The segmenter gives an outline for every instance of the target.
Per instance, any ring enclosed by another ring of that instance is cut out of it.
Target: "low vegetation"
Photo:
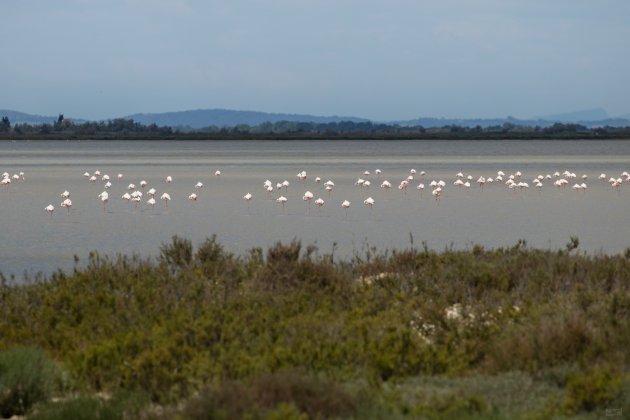
[[[195,248],[188,240],[175,237],[154,259],[135,256],[104,257],[94,252],[71,273],[59,272],[15,285],[3,278],[0,287],[0,414],[5,417],[24,414],[37,419],[78,418],[219,418],[284,419],[331,418],[504,418],[595,417],[630,414],[630,251],[619,255],[589,255],[580,253],[578,239],[572,237],[565,249],[555,251],[531,249],[522,241],[510,248],[431,251],[425,248],[379,253],[372,249],[349,260],[337,261],[333,255],[320,255],[315,247],[302,247],[300,243],[277,244],[265,252],[255,248],[246,255],[231,255],[213,237]]]

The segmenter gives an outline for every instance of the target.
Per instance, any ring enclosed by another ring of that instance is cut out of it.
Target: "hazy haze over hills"
[[[235,126],[240,124],[257,125],[267,122],[291,121],[296,122],[309,122],[324,123],[345,121],[360,122],[364,122],[369,121],[366,119],[347,116],[322,116],[291,114],[256,112],[258,111],[241,111],[222,109],[208,109],[204,110],[195,110],[163,113],[145,114],[135,114],[125,117],[146,125],[153,123],[162,126],[200,128],[207,127],[212,125],[221,127],[226,126]]]
[[[268,122],[272,123],[282,121],[325,123],[345,121],[360,122],[370,121],[369,119],[353,116],[320,116],[301,114],[270,113],[254,111],[244,111],[221,109],[194,110],[160,113],[142,113],[125,116],[114,116],[109,119],[120,118],[132,119],[144,125],[155,124],[160,126],[183,127],[198,129],[210,126],[231,127],[242,124],[253,126]],[[619,117],[613,118],[608,117],[608,113],[602,108],[585,110],[531,119],[521,119],[510,117],[484,118],[446,118],[424,117],[408,120],[378,121],[371,121],[376,123],[395,124],[403,126],[422,126],[426,128],[440,127],[454,125],[465,127],[473,127],[478,125],[482,127],[496,126],[506,123],[533,127],[538,126],[542,127],[549,126],[557,122],[562,123],[578,123],[587,127],[602,126],[630,126],[630,118]],[[8,116],[12,123],[28,123],[33,124],[52,123],[57,120],[57,116],[43,116],[8,110],[0,110],[0,116]],[[64,116],[78,122],[83,120],[74,119],[70,114]]]

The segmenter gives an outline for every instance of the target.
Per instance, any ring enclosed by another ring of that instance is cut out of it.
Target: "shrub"
[[[579,374],[572,374],[568,375],[565,388],[566,396],[562,407],[571,415],[583,410],[592,411],[614,400],[621,394],[623,382],[621,378],[613,373],[608,369],[602,369]]]
[[[332,382],[308,376],[304,376],[294,372],[261,375],[247,383],[236,381],[227,381],[220,384],[208,386],[196,397],[190,401],[183,411],[187,418],[223,418],[227,419],[249,417],[255,418],[265,412],[271,418],[283,418],[283,413],[290,418],[341,418],[353,416],[356,411],[356,402],[342,387]]]
[[[64,420],[68,419],[77,420],[112,420],[123,419],[123,412],[122,407],[103,400],[98,398],[86,397],[82,397],[74,399],[53,403],[42,407],[35,413],[29,417],[29,420]]]
[[[36,407],[28,418],[35,420],[107,420],[145,418],[148,416],[141,411],[146,411],[147,403],[146,398],[139,394],[121,394],[113,397],[103,396],[82,396],[41,405]]]
[[[60,372],[50,359],[41,349],[34,347],[17,347],[0,353],[0,414],[4,417],[10,417],[23,414],[36,403],[46,401],[59,385],[61,378]]]

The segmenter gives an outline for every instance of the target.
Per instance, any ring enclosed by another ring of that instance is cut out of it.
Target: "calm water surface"
[[[322,252],[330,252],[337,243],[336,255],[349,257],[373,245],[379,249],[408,247],[412,235],[416,246],[424,241],[432,249],[469,247],[474,243],[489,247],[510,246],[522,238],[534,247],[562,248],[571,236],[579,236],[581,249],[590,252],[620,253],[630,246],[630,182],[617,191],[596,179],[601,172],[617,177],[630,169],[630,141],[175,141],[162,142],[128,141],[29,141],[23,142],[0,142],[0,172],[25,172],[27,179],[0,190],[0,270],[7,275],[73,269],[75,254],[84,261],[91,249],[104,254],[133,253],[156,256],[160,245],[176,234],[198,243],[214,234],[230,251],[239,252],[297,238],[306,244],[316,243]],[[130,184],[144,179],[160,193],[167,192],[174,198],[166,209],[160,201],[154,209],[146,204],[146,195],[138,209],[120,198]],[[567,171],[588,175],[588,189],[585,193],[553,187],[549,180],[540,192],[530,185],[536,175]],[[520,170],[531,187],[520,191],[509,190],[504,184],[487,185],[482,189],[474,182],[480,175],[494,177],[499,169],[509,174]],[[91,183],[81,174],[98,170],[111,176],[110,200],[104,210],[97,196],[104,189],[102,181]],[[274,202],[279,193],[267,194],[262,187],[266,178],[275,183],[289,179],[286,210]],[[413,169],[426,171],[425,177],[416,176],[406,194],[395,188]],[[439,202],[432,198],[428,184],[435,179],[448,183]],[[474,176],[471,189],[452,186],[457,171]],[[305,203],[301,197],[307,189],[327,201],[323,208]],[[69,189],[74,206],[69,213],[59,206],[61,192]],[[318,176],[336,183],[331,196],[313,181]],[[205,183],[195,203],[187,199],[197,181]],[[361,189],[353,184],[360,176],[373,182],[369,189]],[[377,201],[372,211],[362,203],[369,195]],[[339,204],[346,199],[353,202],[347,216]],[[52,218],[42,209],[51,202],[56,208]],[[395,186],[388,191],[378,187],[385,178]],[[308,175],[306,182],[299,181],[295,175],[304,169]],[[363,177],[364,170],[373,171],[380,167],[382,174]],[[428,187],[421,195],[414,187],[421,181]],[[248,191],[254,196],[248,207],[242,197]],[[167,175],[174,177],[172,185],[162,182]],[[115,179],[118,173],[125,174],[122,182]],[[221,177],[213,176],[215,169],[223,172]]]

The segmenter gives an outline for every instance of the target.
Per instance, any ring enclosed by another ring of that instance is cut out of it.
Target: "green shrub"
[[[411,416],[415,418],[417,417],[433,419],[456,418],[470,418],[474,417],[489,418],[488,406],[483,397],[476,395],[466,395],[462,396],[452,394],[447,396],[434,398],[427,404],[420,404],[411,409]]]
[[[46,401],[55,390],[59,388],[61,377],[60,371],[40,348],[33,347],[16,347],[0,353],[0,414],[5,418],[26,413],[34,404]]]
[[[356,409],[356,402],[341,386],[329,381],[290,372],[260,376],[248,382],[229,381],[207,387],[196,397],[190,401],[184,410],[185,417],[193,419],[206,418],[223,418],[227,419],[248,417],[255,418],[282,418],[282,412],[290,418],[342,418],[354,416]]]
[[[591,411],[604,406],[615,399],[621,394],[623,382],[620,376],[616,375],[609,369],[601,369],[579,374],[572,374],[568,375],[565,387],[566,396],[563,405],[564,410],[570,414],[574,414],[580,411]]]
[[[53,403],[43,406],[38,410],[33,415],[29,416],[29,420],[66,420],[70,419],[75,420],[112,420],[123,419],[123,411],[122,406],[98,398],[88,397],[79,397],[79,398]]]
[[[113,397],[105,395],[72,397],[68,399],[58,401],[36,406],[28,418],[35,420],[109,420],[126,419],[147,418],[150,413],[147,410],[147,399],[140,394],[119,394]]]

